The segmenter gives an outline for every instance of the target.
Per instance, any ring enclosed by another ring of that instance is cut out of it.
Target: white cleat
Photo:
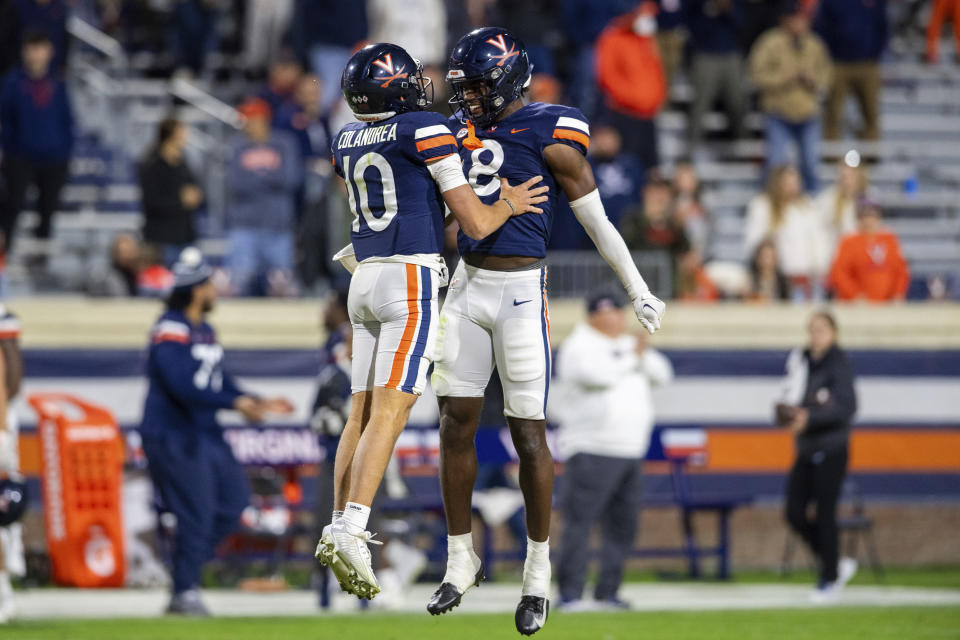
[[[840,589],[835,581],[816,588],[810,595],[810,603],[817,605],[827,605],[836,603],[838,599]]]
[[[856,559],[849,557],[842,557],[838,563],[838,577],[836,583],[836,588],[841,589],[847,585],[857,572],[858,568],[858,563]]]
[[[316,548],[315,555],[320,564],[330,569],[339,584],[342,591],[346,593],[355,595],[352,589],[351,582],[349,578],[350,570],[347,566],[336,553],[333,539],[330,532],[332,525],[328,524],[324,528],[321,536]]]
[[[330,527],[330,536],[333,542],[334,553],[345,566],[350,587],[350,592],[362,599],[373,599],[381,590],[379,583],[372,570],[372,559],[367,543],[382,544],[380,541],[372,540],[373,535],[368,531],[351,531],[348,525],[340,519]]]

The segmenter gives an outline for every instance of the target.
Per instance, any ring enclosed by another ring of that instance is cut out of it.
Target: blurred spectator
[[[94,275],[88,287],[89,295],[109,297],[132,297],[138,295],[138,283],[141,263],[140,248],[138,240],[130,234],[119,234],[113,237],[110,249],[110,263],[106,271]]]
[[[605,97],[611,123],[622,132],[625,150],[635,155],[646,170],[659,164],[657,148],[655,118],[666,98],[666,82],[656,42],[656,3],[645,1],[629,14],[617,18],[601,33],[596,46],[596,69],[597,81]]]
[[[301,65],[293,55],[281,54],[270,66],[268,73],[267,85],[257,96],[267,102],[272,112],[276,115],[284,106],[292,106],[295,101],[295,96],[302,73]]]
[[[832,254],[842,236],[856,230],[856,203],[865,195],[868,185],[868,178],[865,168],[861,165],[859,154],[855,151],[849,151],[839,163],[836,181],[817,195],[814,201],[820,215]]]
[[[294,7],[294,0],[248,0],[246,7],[246,26],[244,36],[244,50],[247,68],[252,71],[262,71],[278,57],[283,39],[289,27]]]
[[[273,125],[279,130],[288,132],[296,138],[302,161],[307,164],[322,159],[322,175],[329,175],[329,167],[330,133],[328,123],[320,110],[321,96],[321,87],[318,77],[312,74],[307,74],[300,77],[291,101],[280,106],[273,116]]]
[[[6,241],[6,252],[10,252],[14,243],[14,232],[19,215],[24,207],[27,190],[32,185],[37,188],[36,206],[39,222],[35,230],[36,238],[46,240],[51,236],[53,216],[60,202],[60,194],[68,175],[68,164],[74,147],[74,121],[67,84],[51,68],[54,51],[53,44],[45,33],[33,32],[24,37],[23,66],[7,75],[0,90],[0,149],[2,153],[2,168],[7,187],[7,200],[0,223],[0,228]]]
[[[627,609],[627,604],[618,598],[624,567],[635,542],[642,489],[642,461],[647,452],[654,423],[651,387],[670,383],[674,371],[666,357],[649,346],[647,334],[628,335],[623,301],[615,295],[599,294],[588,300],[588,321],[579,325],[559,349],[556,379],[563,392],[552,396],[551,413],[556,413],[559,423],[559,448],[561,456],[566,459],[560,503],[564,518],[563,535],[557,566],[557,577],[562,606],[576,608],[584,589],[590,555],[583,550],[595,523],[602,523],[603,541],[599,572],[593,596],[600,604]]]
[[[684,26],[684,9],[683,4],[688,0],[658,0],[657,29],[657,40],[668,87],[672,86],[676,74],[683,66],[684,50],[688,37],[687,31]]]
[[[802,192],[798,171],[792,166],[786,165],[774,169],[770,174],[765,192],[754,197],[748,205],[745,227],[745,256],[753,256],[758,245],[767,238],[775,243],[781,269],[790,282],[793,298],[798,300],[819,299],[822,295],[822,279],[828,271],[831,252],[818,212],[811,199]]]
[[[956,45],[955,57],[960,60],[960,0],[935,0],[927,31],[926,55],[928,63],[935,63],[939,61],[939,47],[943,24],[947,20],[952,22]]]
[[[138,279],[138,289],[139,295],[152,298],[165,298],[170,292],[174,285],[174,275],[166,266],[163,261],[163,257],[157,245],[145,244],[140,248],[140,258],[141,268]]]
[[[230,142],[228,154],[227,185],[228,206],[227,221],[230,252],[227,258],[233,289],[239,295],[248,295],[256,290],[275,295],[286,295],[292,291],[292,287],[296,194],[302,179],[302,170],[296,141],[288,132],[271,130],[269,105],[261,99],[250,99],[238,108],[246,120],[245,131]],[[267,280],[265,289],[259,283],[265,275]]]
[[[562,100],[562,87],[557,79],[550,74],[534,72],[531,77],[531,82],[529,90],[530,102],[542,102],[552,104],[559,104]]]
[[[831,273],[831,284],[839,300],[864,300],[875,302],[903,300],[909,287],[910,281],[908,266],[902,255],[899,242],[895,234],[883,227],[880,206],[866,199],[859,201],[857,209],[858,231],[842,239]]]
[[[368,39],[373,42],[390,42],[402,47],[411,53],[427,67],[436,67],[445,64],[449,51],[446,45],[446,12],[443,0],[366,0],[366,8],[369,25]]]
[[[744,19],[740,0],[687,0],[685,11],[692,52],[692,69],[691,80],[694,92],[689,121],[689,136],[691,145],[696,146],[703,140],[703,116],[710,111],[718,97],[722,97],[730,133],[735,140],[745,137],[743,122],[746,109],[745,97],[742,90],[743,80],[742,61],[739,49]]]
[[[54,53],[51,65],[52,70],[56,73],[62,73],[66,67],[69,42],[66,27],[67,19],[70,9],[66,0],[12,0],[16,10],[15,20],[20,34],[41,33],[45,34],[52,44]],[[22,46],[26,41],[14,40]]]
[[[177,0],[172,13],[171,37],[173,41],[172,48],[175,66],[179,70],[185,70],[196,76],[204,70],[207,55],[217,48],[217,24],[220,10],[217,0]]]
[[[709,216],[701,200],[701,184],[695,167],[689,161],[681,161],[675,166],[672,180],[673,202],[674,216],[683,227],[691,245],[699,250],[703,256],[708,254],[710,230]]]
[[[648,180],[643,189],[643,198],[641,207],[632,207],[625,211],[619,227],[622,235],[630,250],[663,250],[668,252],[674,260],[689,250],[690,244],[685,231],[673,215],[671,208],[672,195],[670,184],[661,178],[655,177]]]
[[[139,174],[144,222],[142,233],[145,242],[157,246],[164,264],[168,266],[175,262],[182,249],[196,241],[194,218],[204,199],[203,191],[197,186],[197,182],[184,157],[188,133],[187,125],[174,118],[166,118],[158,125],[156,143],[140,163]]]
[[[320,77],[323,88],[322,110],[327,111],[335,101],[340,99],[340,78],[353,49],[367,37],[366,2],[360,0],[345,2],[341,0],[297,0],[291,32],[291,41],[298,56],[303,60],[308,60],[314,72]]]
[[[789,300],[791,295],[789,282],[780,269],[775,242],[769,239],[759,242],[754,251],[750,263],[750,289],[748,293],[748,298],[753,301],[761,302],[784,301]]]
[[[588,156],[607,216],[615,226],[619,226],[621,218],[627,207],[641,201],[644,170],[634,156],[622,151],[622,139],[618,130],[608,125],[601,123],[592,128],[591,145]]]
[[[569,90],[573,105],[581,109],[588,118],[594,118],[598,109],[596,100],[599,77],[596,70],[595,53],[595,44],[599,35],[613,19],[630,11],[637,6],[636,0],[563,0],[562,5],[564,31],[568,46],[572,49],[573,67]]]
[[[808,545],[818,562],[818,586],[811,599],[815,604],[835,601],[838,592],[853,576],[857,568],[857,562],[850,558],[839,559],[839,533],[837,525],[837,507],[848,465],[850,426],[858,406],[853,374],[845,354],[837,344],[837,324],[830,312],[821,311],[813,315],[808,326],[809,343],[806,349],[796,348],[788,357],[781,401],[775,408],[776,422],[795,436],[796,457],[788,478],[785,515],[790,527]],[[815,503],[815,516],[810,518],[810,503]]]
[[[752,77],[759,90],[761,107],[765,114],[766,162],[767,171],[788,161],[788,146],[792,139],[798,147],[798,161],[806,190],[814,194],[818,189],[817,169],[819,162],[821,96],[830,83],[831,67],[829,56],[822,41],[810,31],[809,17],[800,3],[788,0],[780,26],[764,33],[751,50],[749,63]]]
[[[680,300],[695,302],[712,302],[720,299],[720,292],[708,275],[704,267],[702,254],[697,248],[692,248],[681,255],[677,262],[676,291],[675,297]]]
[[[879,139],[879,96],[882,84],[880,62],[888,37],[887,0],[819,0],[819,7],[815,27],[828,47],[834,63],[832,81],[827,99],[823,136],[827,139],[840,139],[843,135],[841,128],[848,91],[852,91],[858,102],[865,126],[858,137],[870,140]]]

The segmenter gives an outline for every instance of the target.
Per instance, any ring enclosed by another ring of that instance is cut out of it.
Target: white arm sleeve
[[[588,194],[569,203],[577,219],[585,229],[601,255],[618,276],[632,301],[649,292],[649,288],[641,276],[623,239],[617,230],[607,217],[597,189]]]
[[[430,173],[442,193],[457,187],[468,184],[464,175],[462,165],[458,156],[454,154],[446,157],[427,166]]]

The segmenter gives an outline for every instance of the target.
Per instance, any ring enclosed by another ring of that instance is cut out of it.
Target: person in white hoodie
[[[601,605],[623,608],[630,606],[618,598],[624,565],[635,539],[641,496],[641,465],[649,445],[654,419],[651,387],[669,382],[673,377],[673,367],[664,355],[648,346],[646,335],[628,333],[623,301],[616,295],[601,293],[588,300],[588,320],[576,328],[558,351],[555,383],[560,390],[551,396],[551,411],[559,423],[559,452],[566,461],[561,497],[564,525],[557,575],[562,605],[574,608],[580,605],[585,584],[589,557],[586,548],[591,528],[598,523],[603,527],[603,547],[594,597]]]
[[[792,298],[798,301],[823,298],[824,279],[829,270],[833,250],[818,210],[811,199],[803,193],[800,176],[796,168],[791,165],[783,165],[772,170],[765,192],[757,195],[748,203],[745,227],[744,256],[752,256],[757,246],[764,240],[769,238],[775,243],[782,271],[791,284]]]

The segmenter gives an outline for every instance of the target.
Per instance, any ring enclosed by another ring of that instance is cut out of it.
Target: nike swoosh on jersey
[[[520,305],[528,303],[532,301],[532,299],[525,300],[521,301],[516,301],[518,300],[514,299],[513,304],[515,306],[520,306]]]
[[[529,128],[524,128],[520,129],[511,129],[510,133],[513,134],[519,133],[520,132],[529,130]]]

